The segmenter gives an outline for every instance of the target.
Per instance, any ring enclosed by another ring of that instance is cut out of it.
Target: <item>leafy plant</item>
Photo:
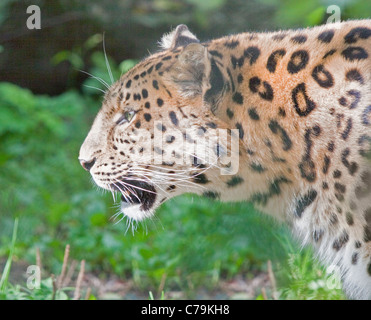
[[[281,281],[287,285],[285,286],[281,286],[281,298],[291,300],[344,300],[345,297],[341,289],[341,283],[339,278],[335,279],[330,279],[337,276],[336,274],[328,275],[324,272],[324,268],[317,262],[313,258],[313,253],[308,248],[302,252],[290,253],[288,258],[286,261],[286,267],[283,268],[285,275],[282,271],[280,276],[286,279]]]

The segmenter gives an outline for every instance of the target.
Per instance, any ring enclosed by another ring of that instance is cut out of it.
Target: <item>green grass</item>
[[[8,283],[10,271],[14,253],[18,227],[18,219],[15,219],[11,244],[10,251],[4,267],[0,281],[0,297],[2,297],[6,295],[8,287]]]
[[[14,222],[10,251],[4,267],[0,281],[0,300],[67,300],[72,297],[76,300],[81,298],[81,281],[78,280],[84,276],[83,261],[80,265],[79,277],[78,275],[75,287],[69,287],[64,284],[67,280],[66,272],[68,263],[69,251],[69,246],[66,247],[61,274],[56,278],[53,274],[45,279],[41,279],[42,266],[36,265],[32,265],[27,268],[27,277],[26,285],[18,284],[14,285],[9,282],[9,280],[16,244],[18,228],[18,218],[16,218]],[[96,298],[87,291],[85,295],[85,299],[94,299]],[[69,270],[74,270],[70,266]],[[68,279],[68,283],[72,280]]]

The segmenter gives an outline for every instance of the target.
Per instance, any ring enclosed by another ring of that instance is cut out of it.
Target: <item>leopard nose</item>
[[[82,166],[86,171],[90,171],[91,167],[92,168],[96,161],[96,158],[91,159],[93,160],[87,161],[83,159],[79,159],[80,163]]]

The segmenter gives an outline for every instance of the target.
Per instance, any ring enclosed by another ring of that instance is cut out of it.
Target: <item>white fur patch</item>
[[[139,208],[143,205],[141,204],[129,204],[125,202],[121,202],[121,210],[125,216],[136,221],[141,221],[152,216],[153,214],[152,210],[148,211],[144,211]]]
[[[164,34],[160,41],[159,40],[159,45],[161,49],[166,50],[170,48],[172,44],[176,33],[176,29],[174,29],[174,30],[168,33]]]

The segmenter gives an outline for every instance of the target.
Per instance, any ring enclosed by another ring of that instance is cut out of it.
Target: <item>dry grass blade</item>
[[[73,276],[75,270],[78,262],[76,260],[72,260],[72,261],[69,267],[66,275],[62,283],[62,287],[65,287],[69,285]]]
[[[51,276],[53,289],[52,294],[51,300],[55,300],[56,296],[58,290],[55,277],[53,273]]]
[[[164,273],[161,278],[161,281],[159,287],[157,291],[157,295],[160,296],[164,289],[165,284],[167,276],[167,273]]]
[[[67,267],[68,259],[69,257],[70,245],[67,244],[65,250],[63,261],[62,270],[60,276],[58,278],[57,288],[59,289],[63,286],[62,285],[65,275]]]
[[[36,264],[37,266],[40,270],[41,272],[42,266],[41,259],[40,248],[37,247],[36,250]]]
[[[268,300],[268,299],[265,288],[263,286],[261,289],[261,293],[263,300]]]
[[[89,299],[91,295],[91,290],[92,292],[91,287],[88,287],[86,292],[84,300],[89,300]]]
[[[79,300],[81,296],[80,290],[81,288],[82,281],[84,276],[85,268],[85,260],[82,260],[80,265],[80,269],[77,280],[76,285],[76,286],[73,299],[75,300]]]
[[[273,300],[278,300],[278,293],[276,284],[276,280],[273,271],[272,264],[270,260],[268,260],[267,264],[268,274],[272,288],[272,296]]]

